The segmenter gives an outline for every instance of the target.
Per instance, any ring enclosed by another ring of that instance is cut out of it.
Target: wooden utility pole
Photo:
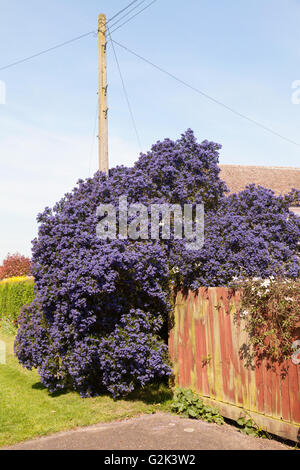
[[[99,60],[99,91],[98,89],[99,100],[99,170],[108,174],[109,165],[108,160],[108,118],[107,95],[107,76],[106,53],[106,17],[103,13],[99,15],[98,30]]]

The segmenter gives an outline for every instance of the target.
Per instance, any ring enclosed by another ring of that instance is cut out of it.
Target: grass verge
[[[22,368],[13,354],[14,335],[9,334],[7,330],[0,329],[0,341],[4,342],[6,347],[6,364],[0,364],[0,447],[11,445],[23,441],[61,431],[70,430],[80,426],[85,426],[103,422],[108,422],[132,417],[145,413],[154,413],[158,411],[170,411],[172,395],[167,386],[161,384],[150,387],[135,393],[126,399],[120,400],[114,400],[107,395],[94,398],[83,399],[75,392],[50,395],[40,382],[38,373],[34,371],[30,372]]]

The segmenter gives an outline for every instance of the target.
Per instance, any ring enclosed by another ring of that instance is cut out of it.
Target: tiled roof
[[[244,189],[247,185],[253,183],[272,189],[277,195],[282,194],[286,194],[291,191],[292,188],[300,189],[300,168],[284,167],[245,166],[239,165],[220,165],[221,169],[220,177],[225,181],[230,192],[239,192]]]

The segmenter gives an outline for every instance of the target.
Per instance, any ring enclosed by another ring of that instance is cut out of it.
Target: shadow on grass
[[[168,407],[173,397],[173,394],[167,383],[161,382],[156,383],[148,385],[143,388],[137,389],[126,397],[122,397],[119,399],[115,399],[116,402],[121,400],[130,401],[141,401],[148,405],[160,405],[163,407]],[[71,389],[67,390],[58,391],[53,393],[48,393],[49,396],[54,398],[66,395],[69,393],[73,392]],[[47,389],[40,381],[32,385],[33,390],[47,391]],[[108,394],[104,392],[96,396],[103,397],[112,397]]]
[[[46,387],[39,382],[36,383],[32,385],[32,389],[37,390],[46,390]]]
[[[54,398],[66,395],[71,392],[73,391],[71,390],[62,390],[52,393],[48,392],[48,394],[49,396]],[[47,391],[47,388],[40,382],[38,382],[32,385],[32,389],[35,390]]]
[[[166,383],[161,382],[159,383],[155,383],[147,386],[143,388],[138,389],[133,392],[126,397],[125,400],[130,401],[141,401],[148,405],[164,405],[167,407],[170,403],[173,397],[173,393],[169,387]]]

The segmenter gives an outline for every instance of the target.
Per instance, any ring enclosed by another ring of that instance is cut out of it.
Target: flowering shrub
[[[134,390],[135,385],[144,385],[155,378],[156,373],[162,376],[169,375],[170,371],[168,364],[167,346],[157,339],[156,335],[160,332],[163,325],[163,317],[155,317],[149,313],[145,313],[140,310],[131,310],[130,313],[121,317],[120,323],[108,337],[103,338],[100,344],[100,362],[103,373],[102,380],[108,391],[114,395],[126,393]]]
[[[289,194],[285,195],[285,199],[286,199],[290,206],[295,207],[299,207],[300,205],[300,189],[296,189],[294,188]]]
[[[33,244],[33,273],[35,278],[37,295],[35,301],[24,310],[15,344],[15,350],[20,362],[27,368],[37,367],[43,384],[52,392],[70,387],[86,397],[107,390],[115,396],[127,394],[137,386],[171,374],[166,349],[168,315],[171,309],[170,290],[184,287],[196,289],[200,285],[227,285],[234,277],[276,275],[297,276],[299,272],[297,253],[297,236],[299,237],[300,223],[295,216],[289,214],[289,200],[278,198],[271,192],[262,188],[250,187],[240,194],[226,197],[226,185],[219,179],[218,154],[220,146],[212,142],[197,143],[193,131],[189,130],[174,142],[168,139],[153,146],[150,152],[141,156],[133,168],[119,167],[110,170],[109,179],[99,172],[92,178],[82,181],[52,209],[47,208],[38,218],[40,224],[38,237]],[[129,204],[137,202],[147,205],[163,203],[174,204],[201,203],[205,205],[206,213],[205,246],[199,251],[187,251],[184,240],[119,240],[103,241],[96,237],[97,216],[96,210],[100,203],[118,205],[120,196],[127,196]]]
[[[17,276],[29,276],[31,267],[30,259],[17,253],[12,255],[8,253],[8,255],[3,262],[2,266],[0,266],[0,280]]]

